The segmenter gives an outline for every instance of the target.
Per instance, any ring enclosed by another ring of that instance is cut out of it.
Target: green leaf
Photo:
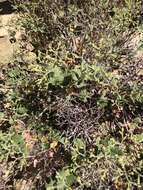
[[[135,141],[139,143],[143,143],[143,134],[136,134],[138,135],[133,135],[133,137],[132,137]]]
[[[0,112],[0,120],[4,119],[4,113],[2,112]]]

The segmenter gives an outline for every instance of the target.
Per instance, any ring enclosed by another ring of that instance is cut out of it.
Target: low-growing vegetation
[[[0,154],[0,189],[53,190],[51,189],[64,190],[139,190],[143,189],[143,84],[143,70],[142,55],[138,55],[138,51],[142,51],[142,38],[138,44],[134,45],[134,38],[142,33],[142,29],[141,0],[30,0],[14,0],[14,7],[20,14],[17,24],[24,32],[24,36],[21,43],[21,52],[15,56],[15,60],[3,68],[0,83],[1,90],[0,93]],[[28,51],[23,44],[28,43],[33,47],[32,52],[35,56],[33,60],[27,59],[23,59],[24,52]]]

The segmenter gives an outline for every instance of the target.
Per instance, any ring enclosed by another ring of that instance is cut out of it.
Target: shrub
[[[16,186],[19,180],[33,181],[29,189],[35,188],[40,189],[53,189],[51,188],[63,189],[141,189],[143,185],[142,174],[142,129],[143,111],[142,107],[143,103],[142,76],[142,62],[134,57],[135,50],[131,47],[127,47],[129,41],[139,28],[140,9],[141,1],[93,1],[79,1],[75,0],[71,1],[56,1],[44,0],[20,1],[16,0],[16,7],[19,9],[21,18],[19,21],[20,26],[24,28],[26,33],[26,40],[33,45],[36,58],[35,62],[31,63],[23,61],[19,62],[17,58],[8,68],[5,75],[5,83],[3,86],[8,87],[8,91],[3,93],[3,113],[1,117],[1,130],[6,124],[7,128],[0,136],[0,140],[4,146],[1,147],[2,156],[1,161],[7,165],[12,162],[14,169],[10,173],[10,180],[3,179],[7,185]],[[17,142],[11,140],[13,134],[19,141]],[[18,145],[23,149],[12,149]],[[16,182],[12,182],[13,177]],[[9,159],[4,160],[5,156]]]

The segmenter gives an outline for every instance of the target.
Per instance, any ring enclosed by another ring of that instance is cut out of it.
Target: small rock
[[[17,41],[21,40],[21,31],[16,31],[15,37]]]
[[[9,40],[8,36],[4,36],[0,37],[0,65],[4,65],[9,63],[9,61],[10,63],[13,57],[14,52],[13,51],[13,47]]]

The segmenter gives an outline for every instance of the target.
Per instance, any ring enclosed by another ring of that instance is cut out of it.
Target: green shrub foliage
[[[142,49],[142,41],[135,47],[132,43],[134,36],[138,36],[141,32],[141,0],[107,0],[20,0],[15,0],[15,7],[21,16],[18,23],[25,31],[24,43],[28,43],[32,44],[36,58],[32,63],[19,58],[18,54],[16,58],[3,73],[4,77],[4,81],[0,84],[3,89],[0,95],[2,98],[0,120],[0,137],[1,165],[5,167],[4,171],[0,175],[2,184],[16,189],[26,181],[29,190],[34,189],[65,189],[82,190],[86,189],[103,190],[126,190],[143,189],[143,159],[142,161],[143,141],[143,82],[142,84],[143,75],[142,58],[136,56],[137,51]]]

